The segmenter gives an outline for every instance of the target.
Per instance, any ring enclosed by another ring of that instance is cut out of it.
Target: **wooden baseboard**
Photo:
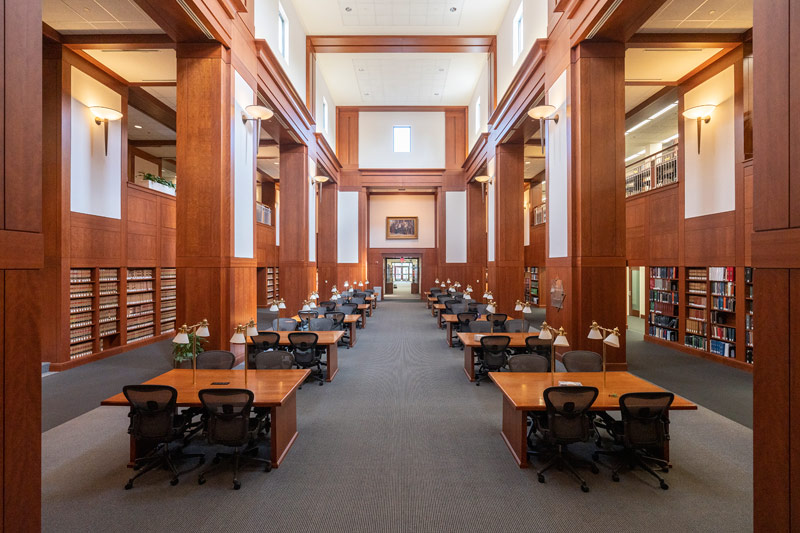
[[[100,360],[144,346],[173,337],[175,333],[174,331],[149,338],[109,349],[83,357],[62,362],[51,362],[49,368],[50,370],[55,372],[67,370],[81,365]]]
[[[701,357],[705,359],[753,373],[753,365],[739,360],[722,356],[703,350],[698,349],[675,342],[666,340],[645,334],[643,340],[670,348],[695,356]]]

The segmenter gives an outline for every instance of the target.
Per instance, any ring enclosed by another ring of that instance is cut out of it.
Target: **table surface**
[[[526,346],[525,340],[529,337],[538,337],[538,332],[496,333],[469,333],[459,332],[457,334],[462,343],[467,347],[481,347],[481,342],[479,338],[489,336],[506,336],[510,337],[509,347],[521,347]]]
[[[198,391],[208,388],[246,388],[254,392],[254,406],[269,407],[282,405],[298,386],[302,384],[311,372],[307,369],[263,370],[249,370],[247,388],[244,383],[244,370],[197,370],[197,384],[192,384],[192,369],[174,369],[144,383],[146,384],[167,385],[173,387],[178,391],[177,406],[200,406]],[[100,403],[106,406],[128,406],[130,402],[120,393]]]
[[[349,315],[345,315],[345,318],[343,322],[347,324],[350,323],[354,323],[361,319],[361,315],[359,314],[347,314]],[[300,319],[298,315],[291,317],[295,320],[300,321]],[[324,314],[323,316],[320,316],[320,318],[324,318]]]
[[[619,396],[629,392],[661,392],[665,390],[627,372],[606,372],[605,386],[602,372],[587,373],[583,372],[533,373],[513,372],[490,372],[489,376],[497,385],[516,410],[546,410],[543,394],[544,390],[552,386],[558,386],[560,381],[580,382],[583,386],[591,386],[599,388],[599,394],[593,405],[593,410],[619,410]],[[698,407],[689,401],[676,395],[670,410],[694,410]]]
[[[370,304],[366,304],[358,304],[358,309],[361,310],[366,310],[370,308]]]
[[[441,304],[438,303],[434,304],[433,303],[433,308],[439,310],[444,309],[446,308],[445,304]]]
[[[310,333],[316,333],[318,336],[318,344],[323,345],[334,344],[338,342],[340,338],[344,335],[344,331],[314,331]],[[279,345],[289,345],[289,335],[293,333],[309,333],[302,331],[269,331],[272,333],[278,333],[280,336]],[[247,336],[247,344],[251,344],[251,339]]]
[[[442,314],[442,318],[444,322],[454,323],[458,323],[458,318],[457,314]],[[486,321],[486,317],[487,316],[483,315],[481,317],[476,320],[478,321]]]

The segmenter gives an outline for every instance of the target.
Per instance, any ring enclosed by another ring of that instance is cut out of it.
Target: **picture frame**
[[[386,240],[397,240],[418,239],[419,228],[418,227],[418,217],[414,216],[407,216],[403,217],[386,217]]]

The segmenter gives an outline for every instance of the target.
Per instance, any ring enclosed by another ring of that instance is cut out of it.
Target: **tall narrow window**
[[[394,152],[410,152],[411,136],[411,126],[394,126],[393,131],[393,138]]]
[[[278,12],[278,47],[280,55],[288,62],[288,43],[289,35],[288,19],[280,2],[278,5],[279,14]]]
[[[513,22],[513,62],[516,63],[523,50],[524,35],[523,30],[523,4],[521,1],[517,12],[514,17]]]
[[[476,135],[481,133],[481,97],[479,96],[476,102],[475,111],[475,124],[474,126]]]
[[[322,127],[324,132],[329,134],[329,125],[328,108],[328,104],[324,96],[322,99]]]

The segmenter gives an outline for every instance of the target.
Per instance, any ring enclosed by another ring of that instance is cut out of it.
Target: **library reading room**
[[[791,154],[800,155],[800,60],[800,5],[792,0],[0,0],[2,63],[0,147],[0,532],[242,531],[291,532],[635,531],[800,532],[800,175]]]

